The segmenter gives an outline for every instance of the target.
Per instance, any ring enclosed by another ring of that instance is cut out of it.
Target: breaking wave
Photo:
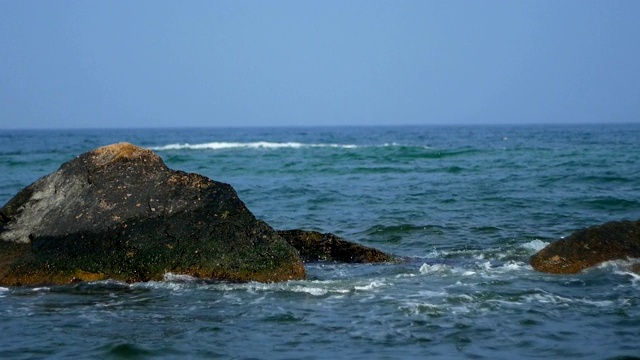
[[[259,141],[257,142],[213,142],[197,144],[181,143],[169,144],[164,146],[150,147],[150,149],[156,151],[179,150],[214,150],[246,148],[249,149],[274,149],[291,148],[295,149],[304,148],[336,148],[351,149],[361,147],[353,144],[324,144],[320,143],[314,144],[309,144],[297,142],[273,142]]]

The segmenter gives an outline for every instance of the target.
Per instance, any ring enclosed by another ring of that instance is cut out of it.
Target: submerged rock
[[[299,251],[300,255],[305,262],[322,261],[331,261],[349,263],[369,263],[386,262],[395,260],[393,256],[384,253],[378,250],[347,241],[333,234],[310,231],[299,230],[279,230],[278,234]]]
[[[96,149],[63,164],[60,169],[23,189],[0,210],[0,285],[63,284],[78,281],[90,281],[108,278],[128,282],[159,280],[168,272],[201,278],[237,281],[254,280],[268,282],[305,278],[305,271],[297,251],[280,237],[271,227],[253,216],[230,185],[214,181],[200,175],[171,170],[163,162],[161,158],[150,151],[127,143],[120,143]]]
[[[568,237],[557,241],[550,244],[531,257],[530,262],[534,269],[543,272],[562,274],[576,273],[586,268],[594,266],[606,261],[633,258],[640,258],[640,220],[636,221],[630,221],[610,222],[575,232]],[[637,265],[631,268],[635,270],[639,269]]]

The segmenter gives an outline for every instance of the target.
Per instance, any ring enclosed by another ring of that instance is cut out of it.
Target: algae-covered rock
[[[384,253],[378,250],[347,241],[331,233],[322,233],[314,231],[307,231],[297,229],[293,230],[279,230],[278,234],[299,251],[304,262],[321,261],[329,261],[349,263],[369,263],[386,262],[395,260],[393,256]]]
[[[200,175],[171,170],[151,151],[126,143],[120,143],[96,149],[63,164],[60,169],[23,189],[0,210],[0,285],[57,284],[108,279],[132,282],[162,279],[165,273],[185,274],[200,278],[236,281],[279,281],[305,278],[305,272],[297,251],[280,237],[271,227],[253,216],[230,185],[214,181]]]
[[[611,222],[578,231],[563,239],[558,240],[550,244],[531,257],[530,262],[534,269],[543,272],[562,274],[576,273],[582,270],[599,264],[606,261],[634,258],[640,258],[640,220],[636,221],[629,221]],[[638,269],[636,266],[631,269]]]

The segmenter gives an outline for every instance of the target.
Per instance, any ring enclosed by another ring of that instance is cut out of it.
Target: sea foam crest
[[[545,242],[541,240],[537,239],[536,239],[529,242],[522,244],[523,248],[537,252],[541,250],[548,245],[549,245],[549,242]]]
[[[523,300],[528,303],[536,302],[546,304],[552,304],[567,307],[574,303],[590,306],[599,307],[609,307],[614,305],[617,303],[624,304],[625,299],[617,301],[605,300],[597,300],[586,297],[574,298],[562,296],[543,291],[542,292],[525,296]]]
[[[372,281],[368,284],[360,286],[354,286],[354,289],[360,291],[367,291],[372,290],[376,288],[383,287],[381,286],[387,285],[383,282],[374,280],[375,281]]]
[[[615,273],[619,275],[622,275],[629,276],[632,284],[634,286],[636,286],[640,285],[640,275],[637,274],[631,271],[616,271]]]
[[[164,145],[165,146],[150,147],[150,149],[155,151],[178,150],[210,150],[233,149],[243,148],[248,149],[272,149],[291,148],[295,149],[302,148],[338,148],[349,149],[358,148],[358,145],[350,144],[332,144],[314,143],[310,144],[295,142],[273,142],[260,141],[256,142],[213,142],[197,144],[179,143]]]
[[[424,263],[419,269],[420,274],[441,273],[449,273],[453,270],[452,269],[451,267],[444,264],[434,264],[432,265]]]

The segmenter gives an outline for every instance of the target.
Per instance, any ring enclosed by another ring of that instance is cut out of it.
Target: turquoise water
[[[242,284],[208,283],[168,273],[162,282],[131,284],[104,282],[40,288],[0,288],[0,358],[217,358],[254,359],[355,358],[564,358],[601,359],[640,356],[640,276],[625,270],[625,261],[607,263],[576,275],[549,275],[532,271],[527,258],[550,242],[577,229],[619,219],[640,220],[640,124],[625,125],[416,127],[271,128],[110,130],[0,131],[0,204],[6,203],[17,191],[81,153],[109,143],[126,141],[155,150],[171,168],[197,173],[232,184],[253,214],[279,229],[301,228],[336,233],[344,238],[410,258],[407,263],[373,265],[309,264],[309,280],[275,284]]]

